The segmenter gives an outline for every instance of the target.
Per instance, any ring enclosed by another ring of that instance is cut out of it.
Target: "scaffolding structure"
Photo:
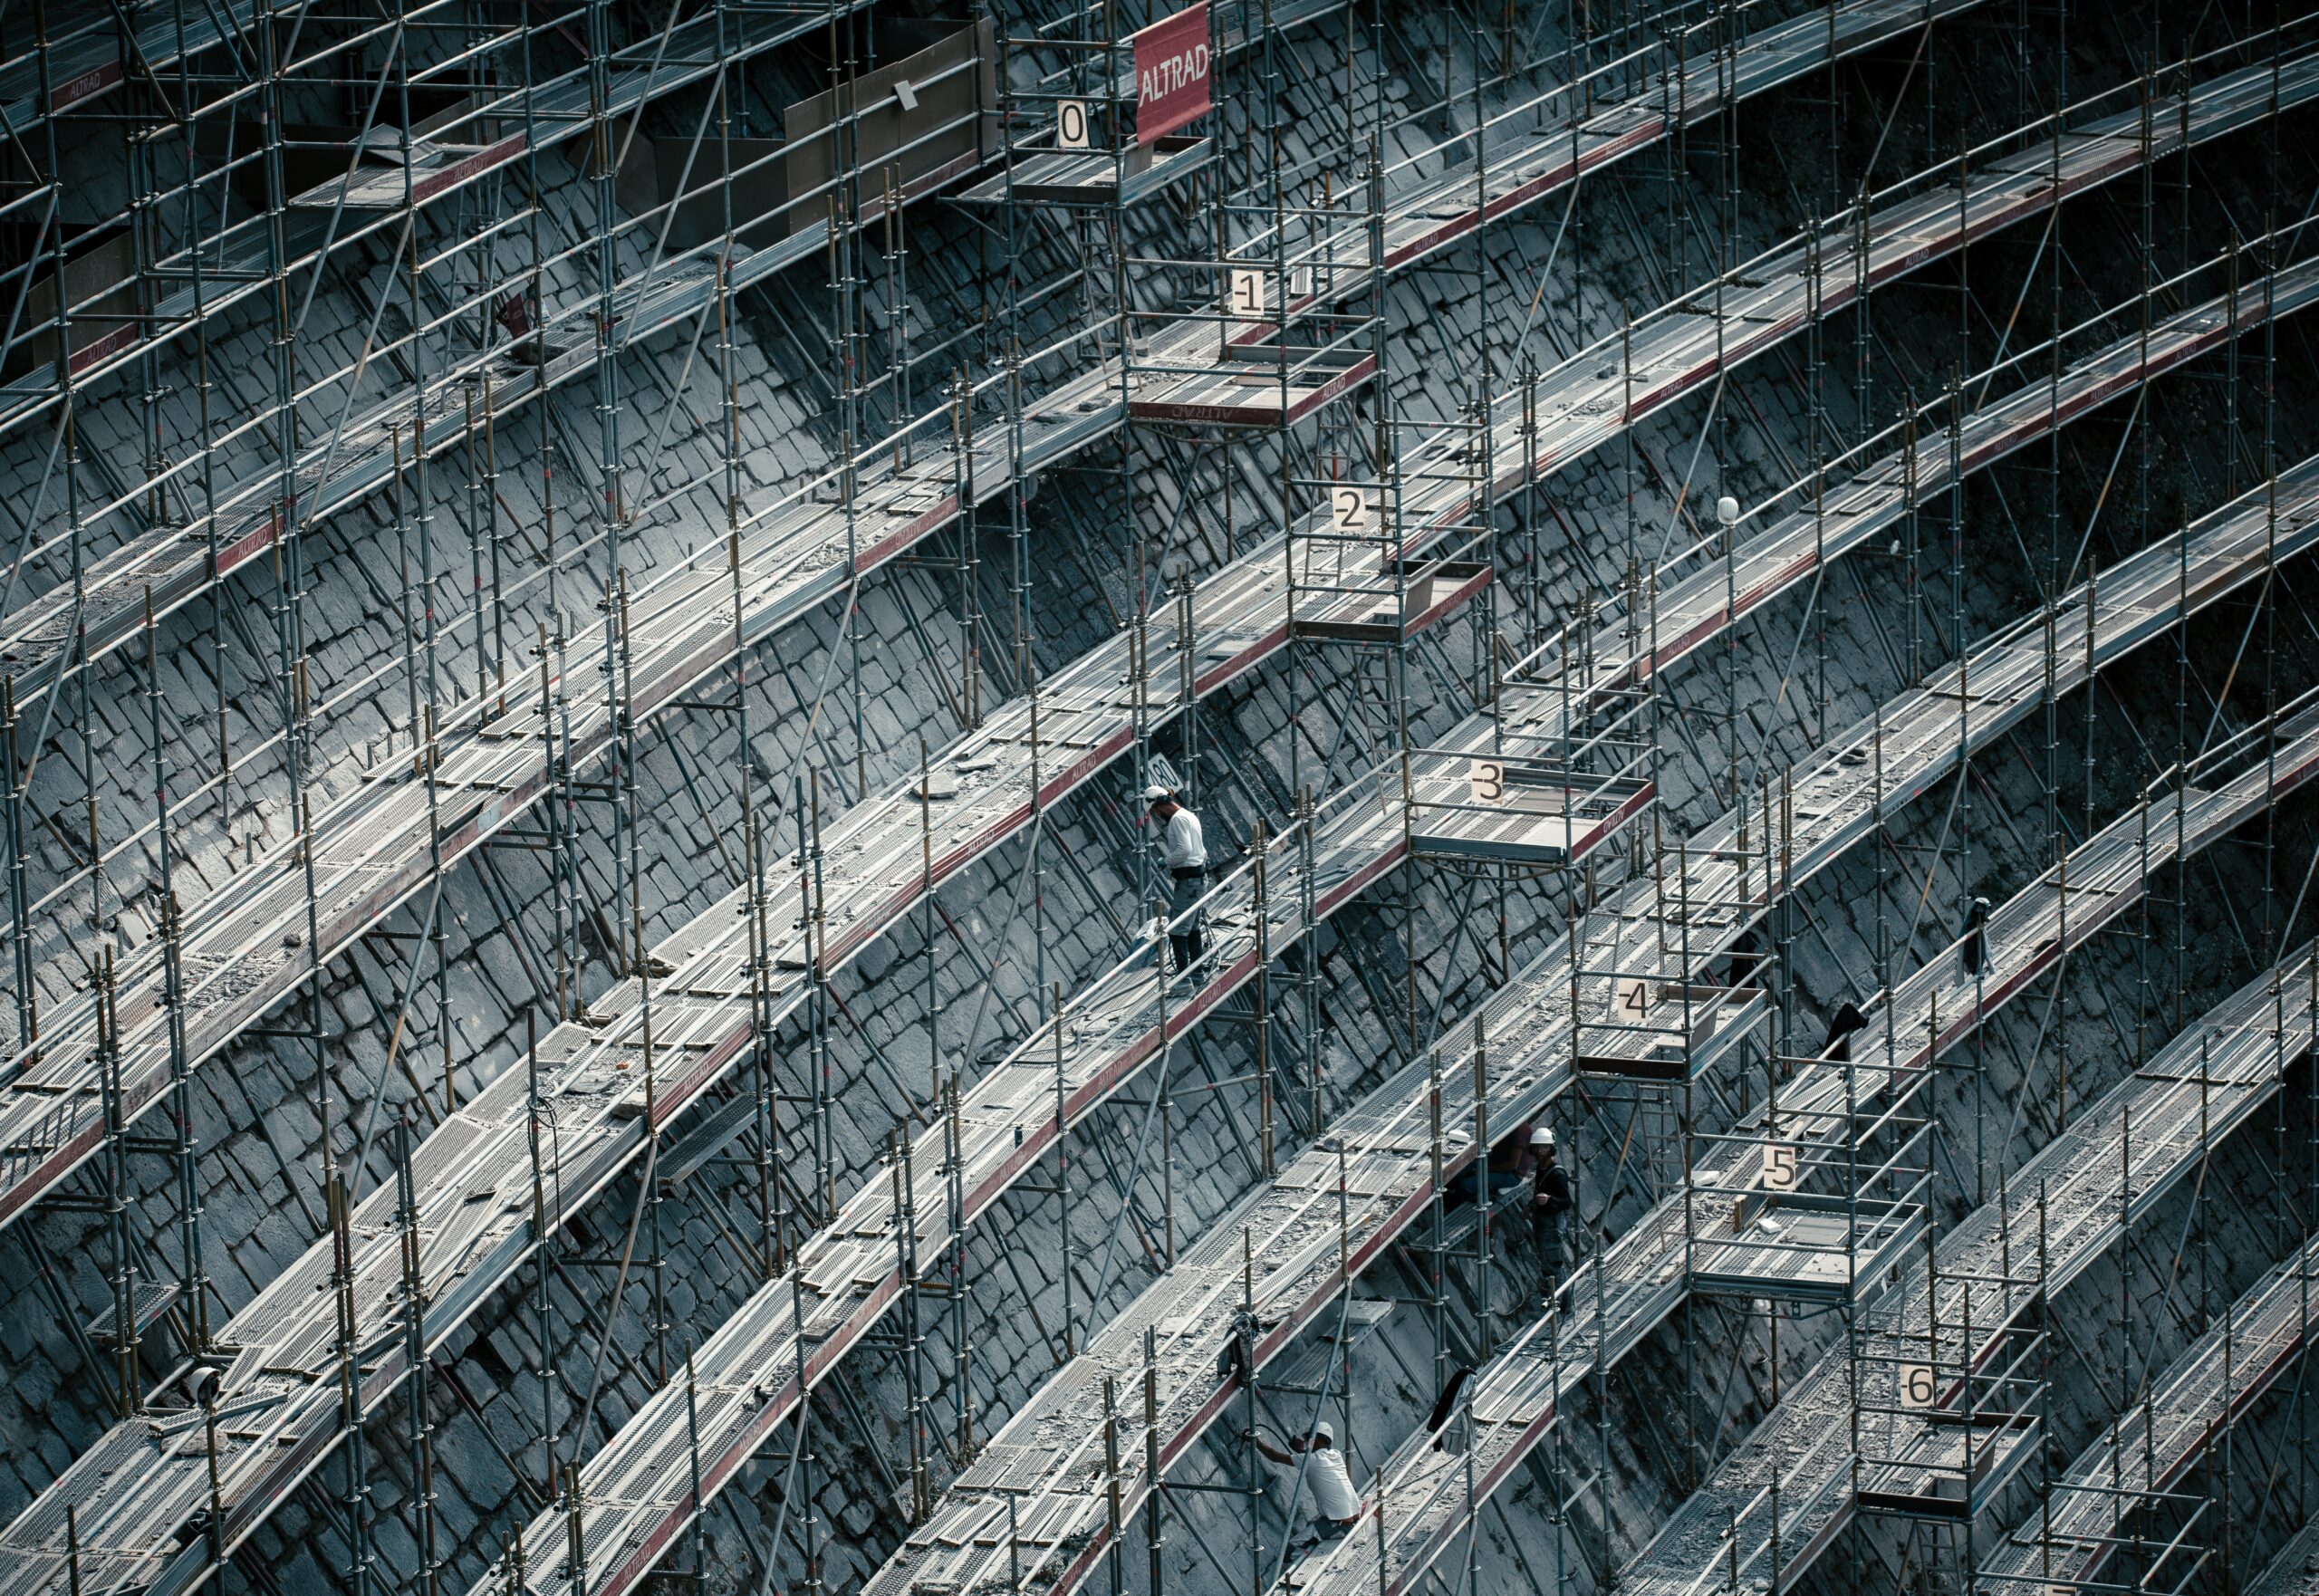
[[[0,1536],[0,1596],[271,1588],[267,1550],[294,1510],[342,1588],[611,1596],[659,1579],[824,1592],[851,1536],[876,1596],[1111,1586],[1400,1593],[1480,1588],[1495,1523],[1535,1591],[1784,1591],[1836,1556],[1976,1591],[2237,1590],[2319,1497],[2247,1485],[2239,1447],[2309,1446],[2300,1388],[2319,1222],[2319,970],[2282,816],[2319,773],[2292,572],[2319,544],[2319,457],[2283,418],[2281,333],[2319,298],[2319,255],[2281,134],[2319,100],[2319,13],[2133,40],[2135,70],[2086,92],[2069,79],[2076,11],[1980,0],[1675,0],[1444,7],[1418,50],[1372,0],[1103,0],[928,18],[863,0],[310,6],[40,1],[0,34],[0,466],[16,488],[0,616],[0,834],[10,880],[0,1235],[48,1261],[47,1218],[82,1214],[96,1313],[65,1313],[101,1420]],[[260,1110],[298,1245],[262,1279],[224,1279],[203,1094],[253,1049],[290,1063],[310,1132]],[[2240,1155],[2271,1172],[2259,1268],[2201,1263],[2197,1306],[2137,1322],[2137,1240]],[[476,1343],[510,1326],[525,1346],[520,1428],[489,1427],[505,1511],[470,1535],[438,1504]],[[1547,1123],[1612,1161],[1569,1268],[1499,1174],[1514,1140]],[[1269,1488],[1263,1433],[1362,1435],[1357,1520],[1314,1542]],[[1798,100],[1828,126],[1825,189],[1741,225],[1746,119]],[[1616,1500],[1618,1388],[1650,1349],[1681,1379],[1657,1437],[1676,1509],[1640,1526]],[[1185,909],[1124,801],[1156,784],[1242,825]],[[470,889],[491,906],[527,986],[519,1056],[462,1019]],[[2232,995],[2199,1014],[2191,861],[2251,855]],[[2218,392],[2220,482],[2167,499],[2150,397],[2162,382]],[[1872,899],[1868,968],[1840,1023],[1804,973],[1836,881]],[[2072,1057],[2075,980],[2131,942],[2137,1007],[2113,1070]],[[1768,1341],[1771,1393],[1735,1444],[1699,1363],[1713,1332]],[[927,663],[922,725],[888,733],[871,596],[890,591]],[[1176,1139],[1207,1112],[1249,1149],[1249,1178],[1183,1204]],[[981,1272],[1028,1216],[1053,1237],[1059,1318]],[[2223,149],[2259,173],[2256,221],[2204,236],[2198,162]],[[2164,681],[2132,782],[2104,777],[2102,696]],[[2135,273],[2065,265],[2065,220],[2098,206],[2140,236]],[[1358,1364],[1390,1342],[1435,1401],[1414,1428],[1356,1392]],[[2068,523],[2082,434],[2128,409],[2094,500],[2131,531]],[[713,1313],[674,1306],[707,1228],[744,1267]],[[1833,582],[1855,579],[1886,658],[1833,657]],[[2022,571],[1983,584],[1967,495],[1988,487]],[[1926,906],[2006,851],[2035,868],[2004,903]],[[819,1505],[848,1466],[900,1527],[880,1543]],[[1951,43],[2010,62],[2012,106],[1949,82]],[[1071,962],[1054,880],[1104,907],[1096,957]],[[2065,1317],[2114,1271],[2118,1333],[2083,1349]],[[2007,1096],[1992,1056],[2034,995],[2048,1013]],[[856,1011],[870,995],[923,1029],[902,1070]],[[736,1501],[750,1566],[714,1572],[712,1507]],[[880,1444],[850,1383],[873,1363],[900,1388]],[[2061,1369],[2118,1377],[2087,1441]],[[1027,1014],[985,1026],[1018,928]],[[1001,1369],[986,1315],[1014,1312],[1036,1369]],[[1354,1034],[1382,1041],[1358,1091],[1330,1063]],[[1227,721],[1272,692],[1278,729],[1229,743]],[[2008,808],[1991,765],[2028,765],[2037,798]],[[891,1091],[841,1083],[849,1049],[870,1053]],[[2054,1109],[2020,1146],[2032,1081]]]

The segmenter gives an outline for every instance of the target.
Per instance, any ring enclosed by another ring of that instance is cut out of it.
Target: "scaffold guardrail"
[[[1852,1046],[1858,1078],[1847,1083],[1831,1068],[1793,1082],[1746,1122],[1757,1135],[1709,1142],[1698,1157],[1696,1184],[1728,1194],[1760,1193],[1765,1168],[1756,1149],[1765,1138],[1797,1147],[1841,1148],[1858,1133],[1862,1116],[1880,1123],[1950,1049],[2070,953],[2117,921],[2140,897],[2152,873],[2224,840],[2251,818],[2319,777],[2319,709],[2306,709],[2269,736],[2223,751],[2246,768],[2212,789],[2180,788],[2153,796],[2074,849],[2068,860],[1996,909],[1982,929],[1983,963],[1968,969],[1963,937],[1867,1009]],[[1469,1530],[1477,1512],[1544,1442],[1565,1409],[1660,1324],[1684,1296],[1688,1249],[1714,1234],[1684,1215],[1686,1195],[1664,1200],[1572,1276],[1555,1313],[1535,1320],[1498,1358],[1477,1372],[1466,1393],[1463,1449],[1446,1451],[1434,1433],[1414,1433],[1398,1446],[1363,1493],[1369,1523],[1345,1549],[1309,1562],[1298,1572],[1299,1588],[1321,1593],[1377,1591],[1405,1591]]]
[[[2307,1242],[2224,1310],[2219,1320],[2172,1360],[2158,1386],[2122,1409],[2097,1441],[2085,1448],[1977,1570],[1977,1581],[1994,1591],[2112,1591],[2161,1593],[2183,1591],[2212,1558],[2206,1525],[2216,1506],[2213,1497],[2186,1483],[2190,1470],[2308,1351],[2313,1332],[2313,1285],[2319,1274],[2319,1241]],[[2176,1521],[2155,1538],[2128,1533],[2133,1515],[2171,1506]]]
[[[1937,1249],[1938,1312],[1928,1312],[1920,1290],[1901,1293],[1900,1338],[1937,1343],[1936,1367],[1977,1368],[2007,1344],[2025,1315],[2039,1303],[2051,1303],[2274,1093],[2289,1064],[2310,1046],[2319,999],[2319,944],[2298,948],[2201,1020],[2083,1112],[2010,1178],[2006,1194],[1947,1232]],[[1855,1511],[1851,1404],[1834,1397],[1856,1375],[1848,1347],[1822,1360],[1673,1517],[1621,1576],[1631,1588],[1657,1595],[1722,1590],[1732,1576],[1784,1590],[1826,1548]],[[1879,1455],[1900,1459],[1943,1426],[1907,1409],[1897,1388],[1901,1367],[1878,1363]],[[2010,1239],[2036,1237],[2043,1267],[2028,1274],[2003,1267]],[[1859,1488],[1872,1491],[1906,1467],[1865,1473]]]
[[[951,423],[958,446],[947,460],[928,453],[904,472],[879,452],[852,505],[822,504],[819,481],[746,521],[723,559],[697,557],[630,600],[629,648],[640,665],[625,712],[639,723],[652,717],[744,648],[842,594],[855,576],[948,523],[962,503],[996,496],[1020,472],[1040,470],[1108,428],[1101,397],[1112,379],[1097,370],[1070,381],[1021,418],[1025,442],[974,436],[964,412],[937,413],[930,424]],[[563,702],[563,649],[506,704],[478,704],[444,722],[425,758],[387,762],[311,822],[323,957],[334,955],[433,876],[511,822],[548,787],[553,767],[582,765],[610,746],[615,719],[596,701],[571,703],[571,726],[550,741],[532,690]],[[205,1058],[292,991],[307,961],[283,946],[284,929],[304,922],[303,845],[278,849],[204,905],[182,913],[188,1037],[194,1059]],[[119,980],[124,1020],[122,1098],[131,1117],[159,1099],[167,1073],[160,999],[165,949],[152,943],[123,960]],[[72,1110],[38,1103],[0,1191],[1,1224],[94,1151],[93,1120]],[[91,1001],[47,1019],[37,1053],[50,1060],[87,1059],[96,1021]],[[96,608],[136,615],[135,582],[114,591],[92,572]],[[1809,54],[1822,46],[1798,35],[1779,48]],[[1412,521],[1411,548],[1421,546],[1429,526]],[[1876,31],[1838,34],[1865,48]],[[900,524],[884,527],[880,517],[889,500]],[[37,662],[25,661],[26,680],[38,679]],[[1860,0],[1883,14],[1891,0]],[[132,543],[119,558],[140,559]]]
[[[1217,1370],[1230,1347],[1242,1345],[1239,1366],[1253,1372],[1322,1317],[1354,1276],[1430,1207],[1434,1151],[1424,1126],[1437,1090],[1444,1125],[1466,1125],[1472,1095],[1456,1078],[1412,1065],[1338,1120],[1331,1145],[1303,1153],[1271,1186],[1241,1203],[1162,1280],[1119,1314],[1075,1362],[1020,1411],[871,1587],[884,1596],[920,1579],[975,1580],[980,1569],[1018,1568],[1025,1591],[1068,1591],[1097,1565],[1105,1537],[1102,1494],[1091,1492],[1089,1395],[1102,1376],[1145,1378],[1144,1331],[1158,1334],[1160,1466],[1166,1469],[1224,1410],[1237,1387]],[[1758,909],[1840,857],[1869,830],[1868,748],[1881,748],[1880,808],[1903,805],[2042,704],[2047,683],[2043,617],[2030,617],[1978,647],[1961,669],[1974,691],[1960,697],[1954,666],[1833,742],[1794,774],[1793,832],[1775,852],[1787,874],[1737,891],[1739,818],[1730,815],[1690,841],[1700,902],[1748,898]],[[2269,496],[2261,489],[2120,563],[2062,601],[2064,635],[2092,639],[2090,649],[2059,664],[2054,691],[2064,693],[2172,621],[2178,593],[2197,608],[2260,575],[2271,551]],[[1510,1124],[1533,1117],[1570,1082],[1569,943],[1550,948],[1484,1007],[1493,1120]],[[1626,888],[1593,918],[1632,928],[1620,939],[1639,969],[1669,946],[1702,966],[1728,948],[1746,926],[1736,916],[1705,934],[1662,936],[1660,889],[1648,880]],[[2284,540],[2288,518],[2319,516],[2319,460],[2301,465],[2277,497]],[[1010,1499],[1030,1545],[992,1547],[963,1531],[989,1524]],[[1130,1511],[1150,1487],[1136,1447],[1118,1484]],[[1445,1174],[1472,1158],[1470,1139],[1458,1129],[1442,1151]],[[1654,1284],[1670,1304],[1682,1294],[1679,1252]],[[2177,562],[2187,555],[2192,581],[2178,584]],[[2319,541],[2317,528],[2293,539],[2299,548]],[[2098,608],[2091,627],[2083,612],[2090,594]],[[1362,1178],[1339,1186],[1340,1163]]]
[[[597,703],[576,704],[549,760],[538,707],[521,701],[496,719],[446,735],[430,758],[385,766],[313,826],[323,947],[334,953],[419,889],[436,869],[481,844],[545,790],[553,763],[578,764],[610,746],[614,719]],[[1573,392],[1554,403],[1566,425],[1546,425],[1526,449],[1521,393],[1496,401],[1494,427],[1506,435],[1499,492],[1570,462],[1693,388],[1706,372],[1759,352],[1851,294],[1863,273],[1842,273],[1835,252],[1774,251],[1796,272],[1725,305],[1724,315],[1751,335],[1722,343],[1679,305],[1661,313],[1666,354],[1629,354],[1659,376],[1650,392],[1602,408],[1595,350],[1564,363]],[[749,543],[736,540],[722,571],[688,569],[630,601],[630,650],[644,662],[626,712],[640,720],[673,702],[736,651],[845,590],[851,573],[809,552],[784,565],[760,563]],[[303,854],[288,848],[234,881],[183,942],[189,1052],[205,1058],[291,991],[306,962],[283,945],[282,928],[304,920]],[[1866,276],[1904,270],[2140,163],[2142,150],[2111,135],[2130,122],[2112,118],[2064,139],[2058,185],[2033,170],[1996,178],[1971,207],[1941,196],[1905,203],[1872,228],[1877,264]],[[101,1142],[94,1110],[71,1091],[0,1108],[0,1118],[23,1120],[0,1193],[2,1223],[91,1155]],[[164,959],[157,943],[123,962],[123,1101],[132,1116],[158,1100],[168,1074],[159,995]],[[2188,122],[2193,141],[2237,129],[2267,101],[2269,74],[2236,72],[2207,86]],[[57,1066],[88,1078],[94,1007],[57,1018],[36,1050]],[[1467,513],[1456,487],[1443,487],[1403,506],[1410,548]],[[2281,101],[2319,91],[2319,58],[2304,58]],[[832,535],[825,506],[793,505],[790,518]],[[938,484],[918,536],[957,508]],[[2211,344],[2187,322],[2168,356]],[[556,690],[544,659],[542,695]],[[1777,576],[1749,592],[1776,591]]]
[[[706,1057],[702,1063],[706,1070],[713,1070],[717,1065],[717,1060],[709,1060]],[[696,1049],[696,1053],[707,1053],[707,1049]],[[682,1042],[672,1042],[669,1046],[682,1046]],[[668,1033],[668,1034],[682,1034],[682,1033]],[[380,1289],[382,1290],[382,1284]]]

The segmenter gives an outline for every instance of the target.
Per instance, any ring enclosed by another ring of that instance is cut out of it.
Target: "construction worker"
[[[1183,970],[1198,958],[1204,947],[1200,923],[1197,916],[1178,925],[1206,892],[1208,859],[1199,817],[1181,803],[1169,789],[1154,784],[1143,793],[1155,824],[1160,829],[1163,861],[1169,879],[1168,917],[1171,928],[1169,937],[1175,969]]]
[[[1535,1184],[1532,1211],[1534,1238],[1540,1264],[1542,1296],[1550,1301],[1564,1265],[1562,1234],[1563,1216],[1574,1208],[1574,1196],[1568,1173],[1559,1164],[1556,1142],[1551,1127],[1537,1125],[1529,1134],[1529,1152],[1535,1163]]]
[[[1971,900],[1965,924],[1959,959],[1965,974],[1977,977],[1981,975],[1986,957],[1986,928],[1991,913],[1991,902],[1987,897],[1977,896]]]
[[[1487,1191],[1493,1200],[1516,1187],[1532,1174],[1535,1162],[1532,1142],[1534,1133],[1528,1125],[1522,1125],[1493,1146],[1487,1160],[1488,1179]],[[1478,1167],[1471,1164],[1451,1180],[1446,1192],[1454,1204],[1471,1203],[1481,1189]]]
[[[1307,1546],[1341,1536],[1354,1527],[1361,1513],[1361,1497],[1352,1486],[1342,1452],[1334,1447],[1333,1425],[1323,1419],[1314,1425],[1306,1441],[1289,1440],[1285,1447],[1274,1447],[1256,1432],[1244,1432],[1244,1438],[1251,1440],[1263,1457],[1285,1471],[1293,1485],[1301,1472],[1304,1495],[1311,1507],[1314,1537]],[[1289,1510],[1293,1514],[1297,1504],[1292,1500]]]
[[[1521,1126],[1493,1147],[1486,1161],[1469,1167],[1449,1181],[1446,1194],[1456,1205],[1474,1202],[1485,1188],[1493,1202],[1527,1180],[1533,1184],[1532,1227],[1541,1269],[1543,1294],[1550,1296],[1559,1279],[1564,1261],[1561,1236],[1561,1216],[1573,1208],[1574,1199],[1569,1175],[1559,1164],[1556,1140],[1551,1128],[1542,1123]],[[1487,1186],[1481,1184],[1486,1168]]]
[[[1841,1004],[1830,1019],[1821,1058],[1835,1062],[1848,1062],[1851,1056],[1851,1037],[1866,1028],[1869,1023],[1866,1014],[1853,1003],[1846,1001]]]

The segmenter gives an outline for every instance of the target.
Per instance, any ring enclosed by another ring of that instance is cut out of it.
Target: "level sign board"
[[[1250,269],[1228,268],[1227,273],[1227,308],[1231,316],[1239,320],[1262,320],[1265,310],[1265,299],[1262,273]]]
[[[1066,149],[1083,150],[1091,147],[1087,103],[1078,100],[1063,100],[1057,103],[1057,147]]]
[[[1137,143],[1148,145],[1205,114],[1211,107],[1211,53],[1208,0],[1203,1],[1137,32],[1131,38],[1137,82]]]

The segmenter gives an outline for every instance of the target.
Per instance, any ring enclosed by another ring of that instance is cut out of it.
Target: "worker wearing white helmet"
[[[1494,1142],[1486,1161],[1488,1196],[1494,1200],[1516,1189],[1537,1169],[1542,1151],[1550,1159],[1554,1143],[1552,1130],[1544,1125],[1518,1124],[1506,1135]],[[1458,1204],[1474,1201],[1481,1190],[1480,1166],[1472,1164],[1450,1181],[1446,1194]]]
[[[1146,787],[1142,795],[1160,831],[1163,861],[1169,881],[1168,912],[1175,968],[1183,969],[1198,957],[1204,944],[1199,918],[1192,912],[1207,889],[1208,859],[1200,819],[1164,786],[1155,784]]]
[[[1275,1447],[1256,1432],[1243,1432],[1262,1456],[1284,1472],[1294,1489],[1298,1482],[1310,1504],[1316,1539],[1331,1539],[1349,1532],[1360,1518],[1361,1498],[1351,1481],[1342,1451],[1335,1447],[1333,1425],[1323,1419],[1313,1425],[1306,1440],[1289,1439],[1285,1447]]]
[[[1559,1164],[1555,1140],[1551,1128],[1541,1124],[1531,1131],[1530,1147],[1534,1163],[1533,1233],[1540,1264],[1542,1294],[1550,1303],[1564,1263],[1562,1233],[1562,1216],[1574,1207],[1574,1197],[1569,1175]]]
[[[1493,1146],[1487,1159],[1471,1166],[1452,1179],[1445,1194],[1456,1204],[1476,1201],[1486,1172],[1488,1197],[1494,1202],[1528,1182],[1532,1187],[1532,1226],[1540,1264],[1543,1293],[1550,1297],[1562,1270],[1561,1218],[1575,1205],[1569,1175],[1559,1164],[1556,1139],[1551,1127],[1542,1122],[1519,1126]]]

